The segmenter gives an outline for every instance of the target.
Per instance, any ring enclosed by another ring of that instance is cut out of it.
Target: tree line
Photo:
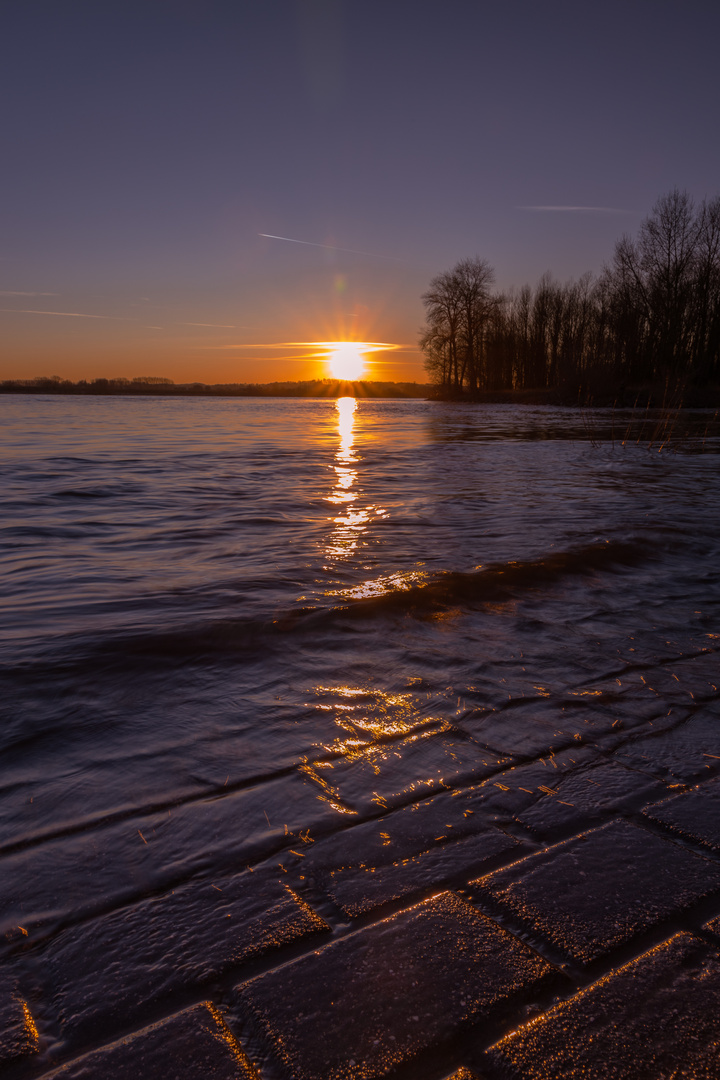
[[[563,390],[570,393],[616,392],[625,388],[663,385],[674,390],[690,385],[701,387],[720,383],[720,197],[696,205],[687,193],[675,189],[659,199],[634,238],[623,236],[616,245],[611,261],[596,278],[587,273],[577,281],[558,283],[547,273],[534,289],[527,285],[503,295],[493,291],[494,274],[490,264],[479,258],[462,260],[452,269],[434,277],[422,298],[427,319],[420,340],[430,380],[442,394],[459,396],[511,390]]]
[[[56,376],[42,376],[32,379],[5,380],[0,383],[0,394],[40,394],[92,396],[185,396],[335,398],[343,396],[353,396],[361,398],[423,398],[427,396],[426,384],[367,380],[350,381],[326,378],[313,380],[276,382],[260,384],[244,383],[205,384],[198,382],[179,384],[168,378],[150,376],[134,378],[98,378],[90,381],[82,380],[75,382]]]

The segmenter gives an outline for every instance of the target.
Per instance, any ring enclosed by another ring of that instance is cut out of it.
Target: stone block
[[[651,776],[627,768],[611,761],[582,770],[560,779],[558,783],[546,785],[543,797],[531,807],[518,815],[518,821],[541,836],[551,836],[554,832],[571,827],[579,829],[605,815],[639,809],[652,795],[667,792],[667,786]]]
[[[465,872],[469,876],[479,872],[482,862],[511,850],[516,842],[493,826],[511,822],[519,811],[542,799],[546,790],[573,770],[599,757],[587,748],[577,748],[524,765],[513,766],[471,787],[448,791],[411,804],[304,847],[292,867],[306,881],[329,892],[347,913],[356,914],[415,890],[450,881]]]
[[[487,776],[509,763],[508,757],[486,749],[470,740],[456,739],[444,734],[414,736],[397,742],[373,743],[358,750],[355,754],[318,760],[303,767],[306,773],[332,801],[336,800],[364,815],[414,800],[451,786]]]
[[[720,770],[720,718],[716,711],[704,707],[689,719],[672,730],[644,737],[627,743],[615,751],[615,758],[621,763],[653,774],[664,779],[675,780],[688,783],[703,778],[709,778]]]
[[[452,893],[446,892],[373,926],[342,939],[279,969],[255,978],[239,988],[239,1003],[255,1015],[277,1054],[295,1080],[373,1080],[452,1038],[464,1026],[484,1023],[501,1014],[510,1018],[555,970],[536,953]]]
[[[477,880],[478,893],[511,914],[566,955],[585,965],[653,926],[669,918],[720,889],[720,866],[675,844],[621,820],[577,836]]]
[[[140,815],[111,824],[98,823],[94,829],[62,836],[0,858],[0,935],[19,923],[31,930],[39,925],[45,930],[57,921],[77,920],[170,886],[171,882],[208,872],[221,873],[236,869],[244,860],[257,859],[277,847],[293,842],[288,833],[335,827],[339,815],[328,803],[319,798],[317,788],[302,776],[294,773],[245,790],[183,803],[161,812]]]
[[[446,791],[399,808],[380,817],[361,823],[302,848],[303,873],[307,875],[349,867],[380,867],[420,855],[438,842],[457,840],[487,831],[491,826],[512,821],[518,813],[541,798],[548,785],[556,785],[562,777],[588,763],[598,760],[598,754],[583,747],[577,748],[530,763],[511,767],[469,787]]]
[[[720,956],[691,935],[682,932],[501,1039],[488,1053],[495,1076],[524,1080],[572,1080],[581,1076],[596,1080],[686,1078],[694,1080],[716,1080],[719,1074],[718,1049],[720,1042]]]
[[[646,807],[643,813],[649,818],[665,825],[680,835],[688,837],[716,851],[720,851],[720,778],[716,778],[690,791],[676,795],[663,801]]]
[[[558,710],[554,710],[552,716],[543,715],[539,707],[529,705],[519,709],[464,716],[458,723],[459,727],[472,735],[479,743],[500,754],[520,758],[531,758],[559,752],[579,741],[575,736],[580,733],[579,725],[566,723],[567,718]]]
[[[192,1007],[71,1062],[43,1076],[42,1080],[155,1080],[251,1080],[259,1080],[258,1074],[250,1064],[216,1009],[208,1001]]]
[[[512,849],[518,842],[498,830],[487,830],[454,842],[444,842],[415,856],[384,865],[341,868],[331,872],[328,890],[331,897],[347,915],[356,916],[386,902],[397,899],[409,893],[444,883],[461,875],[467,878],[478,872],[484,863]]]
[[[194,881],[162,896],[152,898],[65,931],[49,942],[39,960],[46,995],[52,1000],[69,1037],[112,1033],[112,1025],[136,1022],[149,1002],[161,999],[172,1000],[172,995],[203,984],[251,957],[327,927],[326,923],[274,876],[258,872],[207,881]]]

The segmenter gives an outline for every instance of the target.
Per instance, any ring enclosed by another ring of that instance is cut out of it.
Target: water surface
[[[660,415],[403,401],[1,397],[2,577],[0,828],[3,930],[11,944],[20,925],[42,944],[69,926],[194,879],[278,859],[305,835],[313,839],[345,834],[350,852],[354,826],[519,765],[590,745],[615,751],[643,725],[661,725],[717,701],[720,534],[720,439],[712,413]]]

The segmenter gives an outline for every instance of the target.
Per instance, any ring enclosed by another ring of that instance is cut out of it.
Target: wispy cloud
[[[184,322],[179,325],[200,327],[221,328],[238,328],[236,324],[215,324],[200,322]]]
[[[0,296],[56,296],[60,294],[50,292],[17,291],[0,290]]]
[[[201,347],[205,350],[228,350],[241,351],[264,350],[294,350],[295,354],[275,358],[285,360],[306,360],[314,358],[326,358],[331,351],[348,342],[332,341],[292,342],[274,343],[254,343],[248,344],[240,343]],[[358,341],[351,343],[360,347],[363,352],[372,353],[391,351],[418,351],[416,346],[403,344],[376,342],[362,342]],[[296,350],[302,350],[299,355]]]
[[[590,206],[562,205],[526,205],[516,207],[516,209],[534,212],[554,212],[584,214],[602,214],[621,215],[634,213],[632,211],[618,208]]]
[[[341,247],[313,242],[308,242],[292,238],[268,234],[258,233],[260,237],[276,240],[333,251],[349,253],[374,258],[393,261],[403,261],[395,257],[353,249],[348,249]]]
[[[33,309],[16,309],[0,308],[0,311],[6,312],[50,316],[55,316],[120,321],[137,321],[121,317],[117,317],[84,313],[62,312]]]

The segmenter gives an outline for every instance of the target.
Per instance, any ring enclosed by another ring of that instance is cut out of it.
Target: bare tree
[[[426,370],[436,379],[439,374],[443,388],[459,392],[466,387],[472,392],[476,391],[482,381],[486,339],[489,321],[497,306],[497,301],[491,296],[490,289],[494,279],[493,270],[485,260],[476,258],[461,261],[451,270],[437,275],[422,298],[426,311],[426,326],[420,338],[420,345],[426,355]]]

